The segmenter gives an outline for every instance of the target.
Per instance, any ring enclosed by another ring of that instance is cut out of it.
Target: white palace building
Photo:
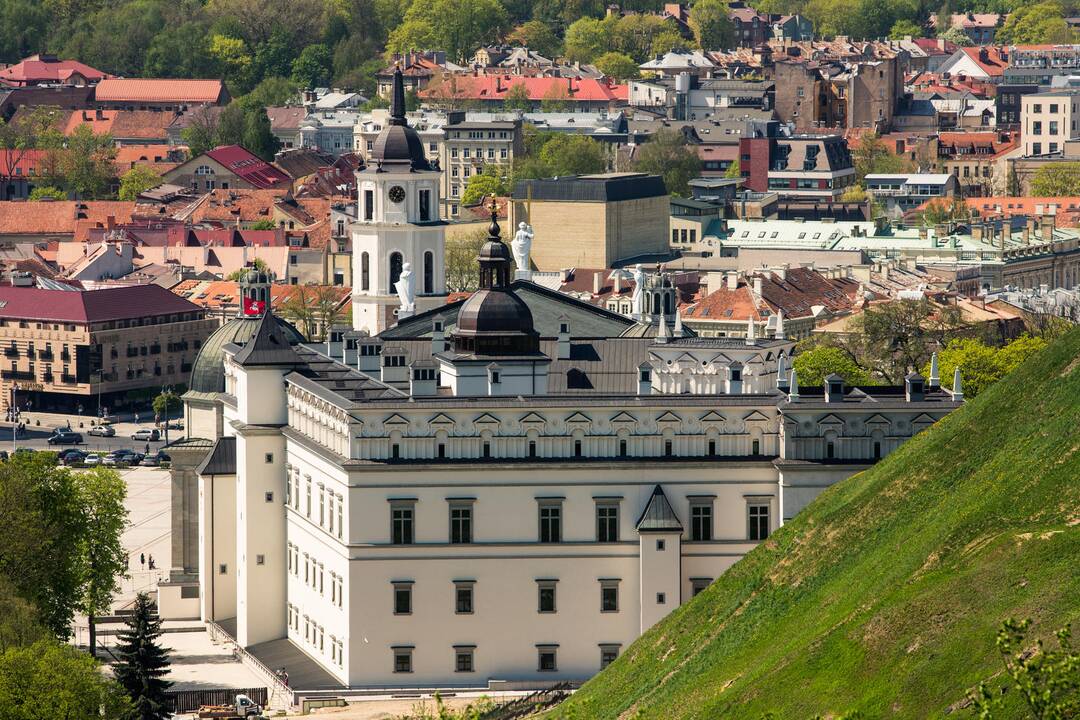
[[[229,627],[239,645],[257,650],[284,642],[323,673],[325,687],[374,688],[486,687],[499,680],[523,685],[586,679],[610,662],[645,630],[697,593],[831,484],[864,469],[961,404],[958,377],[951,392],[913,373],[902,387],[850,387],[834,376],[822,387],[800,388],[788,361],[795,343],[785,338],[782,316],[770,323],[770,337],[696,338],[671,311],[675,292],[660,281],[636,298],[633,320],[530,283],[527,269],[512,281],[510,252],[494,219],[480,257],[480,289],[463,302],[444,303],[442,226],[422,214],[438,206],[438,180],[404,116],[403,94],[397,77],[390,124],[358,179],[360,216],[353,227],[355,278],[371,272],[371,284],[354,295],[354,331],[335,333],[329,343],[305,345],[291,326],[270,314],[239,317],[214,333],[196,362],[186,402],[187,439],[174,445],[172,576],[158,596],[164,617],[197,617]],[[246,296],[264,300],[271,278],[252,272],[243,283]],[[390,300],[391,279],[397,296],[397,322],[385,328]],[[405,263],[421,275],[418,293]]]

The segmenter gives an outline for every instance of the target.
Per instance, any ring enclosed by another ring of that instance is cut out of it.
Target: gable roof
[[[95,89],[95,99],[99,102],[170,102],[194,104],[215,104],[224,100],[227,96],[223,81],[214,79],[120,78],[107,78],[100,81]]]
[[[265,312],[261,318],[251,341],[244,344],[234,357],[234,361],[241,366],[296,365],[301,362],[299,357],[282,330],[281,325],[275,321],[272,312]]]
[[[511,88],[523,86],[530,101],[541,101],[552,98],[563,101],[625,102],[628,98],[628,85],[588,78],[474,76],[452,76],[443,83],[433,84],[418,93],[421,99],[439,99],[447,95],[461,99],[504,101]]]
[[[81,76],[91,83],[110,77],[105,73],[75,60],[59,60],[53,56],[43,55],[33,55],[17,63],[0,70],[0,80],[15,85],[28,85],[46,83],[63,83],[75,75]]]
[[[215,148],[203,154],[232,172],[242,179],[258,188],[266,189],[290,183],[289,177],[279,169],[271,165],[239,145],[228,145]]]
[[[650,499],[635,526],[638,532],[681,532],[683,527],[660,485],[656,485]]]

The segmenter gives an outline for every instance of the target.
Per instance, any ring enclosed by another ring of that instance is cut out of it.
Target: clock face
[[[391,201],[395,203],[400,203],[404,201],[405,197],[405,190],[399,186],[394,186],[389,189],[388,196]]]

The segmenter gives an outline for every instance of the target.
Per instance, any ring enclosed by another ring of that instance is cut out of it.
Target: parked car
[[[60,452],[58,456],[59,459],[63,464],[68,465],[83,462],[87,456],[87,453],[72,448]]]
[[[132,440],[147,441],[158,441],[160,438],[160,430],[143,428],[136,431],[131,437]]]
[[[84,441],[81,433],[68,431],[58,431],[48,438],[48,444],[55,445],[82,444]]]
[[[22,454],[33,454],[37,451],[35,449],[27,447],[17,447],[13,453],[17,455]]]
[[[159,466],[160,462],[156,455],[147,455],[140,461],[139,465],[146,467],[154,467]]]
[[[87,431],[89,435],[101,437],[113,437],[117,434],[115,428],[110,425],[95,425]]]
[[[97,453],[91,453],[84,458],[83,463],[88,466],[96,466],[102,464],[102,460],[101,456]]]
[[[184,423],[182,419],[178,419],[176,420],[169,421],[165,424],[168,429],[184,430]]]

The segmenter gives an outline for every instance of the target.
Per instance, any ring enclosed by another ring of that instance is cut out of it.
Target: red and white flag
[[[265,310],[265,301],[258,300],[245,296],[243,298],[243,314],[246,316],[257,316],[263,314]]]

